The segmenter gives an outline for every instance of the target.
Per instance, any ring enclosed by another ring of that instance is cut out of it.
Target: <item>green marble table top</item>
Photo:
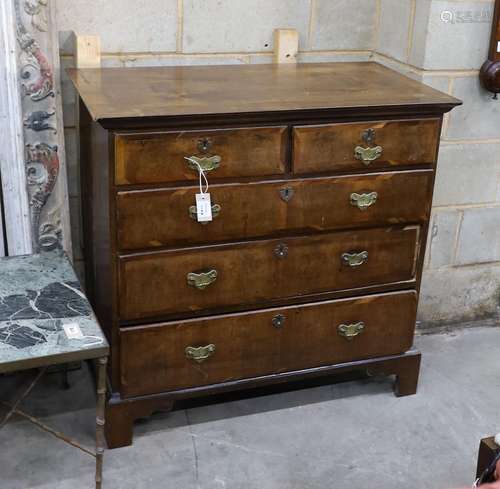
[[[89,303],[83,292],[73,269],[67,257],[59,253],[50,253],[0,258],[0,372],[14,371],[106,356],[109,350],[108,344]]]

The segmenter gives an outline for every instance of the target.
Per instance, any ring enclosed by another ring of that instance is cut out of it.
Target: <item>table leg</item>
[[[105,440],[104,439],[105,411],[106,393],[106,373],[107,357],[98,359],[98,370],[97,393],[96,433],[96,476],[95,474],[96,489],[102,489],[103,458]]]

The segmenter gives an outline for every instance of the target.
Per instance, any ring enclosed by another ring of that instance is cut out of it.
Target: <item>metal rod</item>
[[[10,410],[15,414],[26,419],[37,426],[42,430],[47,432],[78,449],[89,455],[94,458],[96,458],[96,454],[92,451],[82,446],[73,440],[62,433],[50,427],[35,417],[30,415],[23,411],[17,408],[12,408],[12,405],[6,402],[2,402],[2,404],[13,409]]]
[[[107,357],[98,358],[98,371],[97,394],[96,432],[96,476],[95,474],[96,489],[102,489],[103,458],[105,442],[104,438],[105,418],[106,386],[106,373]]]
[[[2,429],[14,413],[21,402],[27,397],[39,380],[43,375],[47,369],[46,367],[40,369],[28,386],[18,397],[12,405],[8,405],[7,403],[3,403],[10,407],[10,411],[6,414],[4,418],[0,424],[0,429]]]

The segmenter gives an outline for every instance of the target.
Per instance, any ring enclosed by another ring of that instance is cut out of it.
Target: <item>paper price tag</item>
[[[69,323],[63,325],[63,328],[68,339],[83,339],[84,337],[80,327],[77,323]]]
[[[196,194],[197,222],[205,222],[212,221],[212,215],[211,198],[209,193],[201,193]]]

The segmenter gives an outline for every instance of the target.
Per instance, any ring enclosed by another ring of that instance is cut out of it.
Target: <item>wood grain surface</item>
[[[293,128],[293,171],[298,174],[318,172],[339,171],[362,169],[378,169],[395,167],[405,165],[433,164],[436,160],[439,140],[440,121],[435,118],[425,120],[395,121],[376,121],[364,123],[337,124],[302,126]],[[358,146],[365,148],[380,146],[383,151],[381,156],[367,165],[355,157],[355,150]],[[363,133],[371,128],[375,131],[374,142],[370,145],[363,140]]]
[[[188,387],[205,385],[262,375],[332,364],[353,360],[402,353],[412,346],[416,311],[416,292],[408,291],[399,293],[311,304],[307,305],[167,323],[121,330],[122,365],[122,392],[125,397],[154,393]],[[211,345],[215,346],[214,354],[201,364],[186,358],[185,348]],[[350,342],[338,334],[338,327],[343,323],[364,322],[365,330]],[[278,313],[286,317],[281,327],[274,326],[272,321]]]
[[[198,180],[198,171],[188,167],[188,162],[185,157],[219,156],[221,160],[218,168],[207,173],[208,179],[234,177],[251,177],[283,174],[286,169],[287,127],[264,127],[221,130],[166,132],[149,132],[129,134],[117,134],[115,138],[115,181],[116,185],[158,183],[174,181]],[[200,151],[199,145],[204,142],[209,146],[206,152]]]
[[[377,226],[422,222],[427,219],[430,211],[433,174],[432,170],[421,170],[413,172],[395,172],[355,176],[318,178],[303,180],[290,180],[244,184],[212,185],[210,191],[212,204],[221,205],[220,215],[207,224],[202,224],[189,217],[188,208],[195,204],[195,194],[200,191],[197,186],[163,190],[120,192],[117,197],[117,227],[119,247],[123,250],[145,249],[166,246],[189,245],[270,236],[274,234],[327,231],[344,227]],[[378,193],[377,201],[369,208],[362,210],[351,204],[351,193]],[[294,193],[288,203],[282,199],[280,191],[288,189]]]
[[[436,105],[448,110],[461,102],[457,99],[412,80],[376,63],[368,62],[352,62],[348,63],[302,63],[294,65],[202,66],[127,68],[113,68],[68,70],[69,75],[90,112],[95,120],[119,118],[168,117],[187,115],[220,114],[291,111],[318,109],[342,109],[351,108]]]
[[[419,227],[411,227],[402,229],[391,228],[324,234],[317,236],[276,239],[264,241],[176,251],[129,257],[120,260],[120,318],[127,320],[178,312],[185,312],[244,304],[250,305],[277,299],[345,289],[410,280],[414,278],[416,255],[419,244]],[[215,281],[201,291],[189,285],[187,279],[187,273],[214,270],[218,273]],[[342,259],[343,253],[355,253],[367,252],[368,256],[365,262],[357,266],[349,266]]]

